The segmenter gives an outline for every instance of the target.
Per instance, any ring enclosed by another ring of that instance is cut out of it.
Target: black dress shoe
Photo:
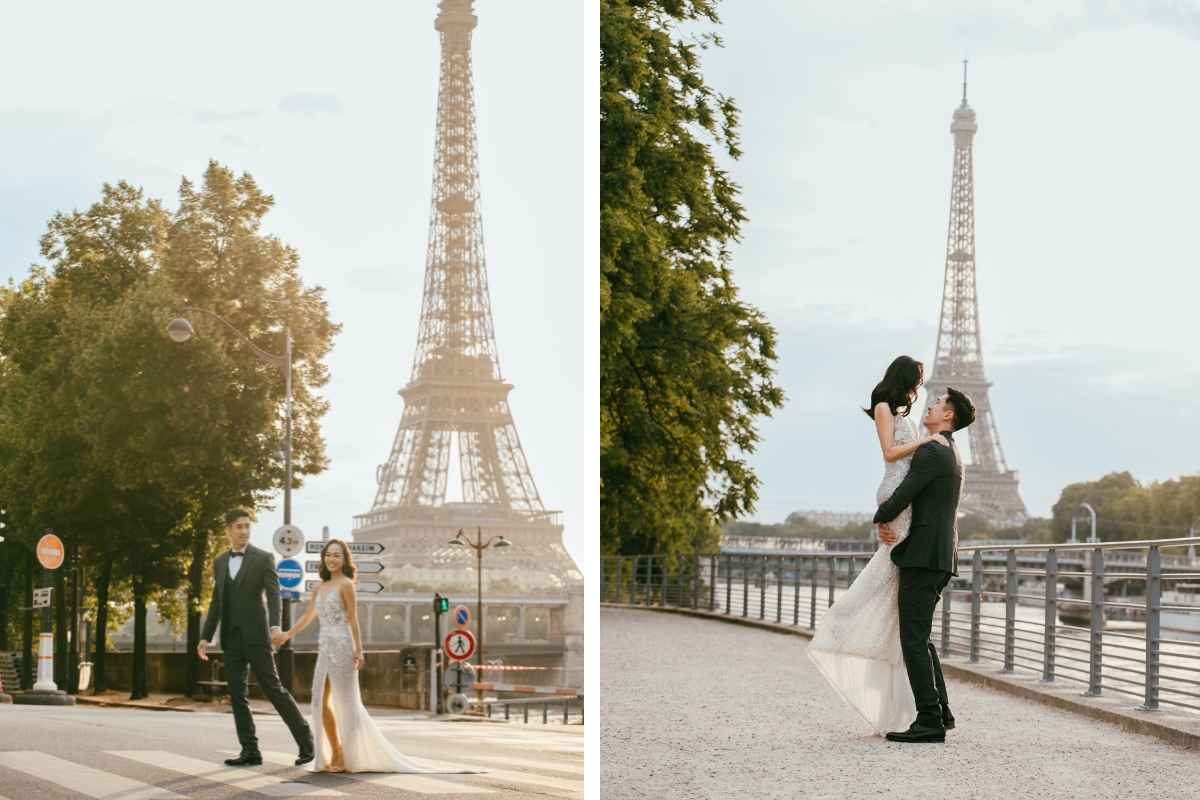
[[[295,762],[296,767],[312,762],[314,759],[314,753],[307,751],[301,751]]]
[[[895,742],[930,742],[945,743],[945,729],[927,727],[914,722],[907,731],[899,732],[889,732],[886,736],[887,740]]]
[[[229,766],[233,766],[262,765],[262,757],[260,752],[256,751],[244,751],[236,758],[226,759],[224,763]]]
[[[951,730],[955,728],[955,719],[948,706],[942,706],[942,720],[944,729],[947,731]]]

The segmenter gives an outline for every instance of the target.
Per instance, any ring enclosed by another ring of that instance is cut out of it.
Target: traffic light
[[[443,597],[439,594],[435,594],[434,603],[434,609],[435,613],[444,613],[449,611],[449,603],[448,599]]]

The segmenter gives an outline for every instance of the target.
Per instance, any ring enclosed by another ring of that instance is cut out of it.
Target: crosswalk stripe
[[[186,796],[145,783],[71,762],[45,753],[33,751],[0,751],[0,763],[7,767],[59,785],[76,792],[98,800],[143,800],[182,798]]]
[[[308,796],[344,796],[343,792],[292,781],[287,781],[276,776],[245,769],[220,765],[164,751],[106,751],[111,754],[157,767],[193,776],[270,796],[281,797]]]
[[[380,773],[337,773],[341,776],[365,782],[402,789],[421,794],[472,794],[495,793],[492,789],[448,781],[414,774]],[[261,751],[264,761],[277,764],[290,765],[294,764],[294,755],[277,751]],[[235,751],[221,751],[235,754]]]
[[[484,776],[488,778],[524,783],[568,790],[578,792],[583,792],[583,780],[565,779],[499,769],[495,769]],[[422,766],[441,767],[453,767],[458,765],[443,761],[416,757],[409,759]]]
[[[489,763],[493,762],[511,764],[545,770],[566,772],[583,775],[585,769],[580,765],[538,761],[496,756],[472,756],[472,759]]]

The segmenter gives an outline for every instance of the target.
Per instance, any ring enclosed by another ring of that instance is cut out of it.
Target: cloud
[[[257,119],[261,114],[264,109],[260,108],[251,110],[237,111],[221,113],[206,109],[197,108],[194,112],[193,121],[200,124],[208,124],[217,122],[234,121],[249,119]]]
[[[229,134],[222,137],[219,141],[225,144],[230,144],[240,148],[251,150],[256,150],[261,146],[258,144],[249,144],[236,135]]]
[[[343,100],[333,95],[319,95],[308,93],[289,94],[282,98],[279,104],[279,109],[292,116],[301,117],[312,117],[321,113],[339,116],[343,114]]]

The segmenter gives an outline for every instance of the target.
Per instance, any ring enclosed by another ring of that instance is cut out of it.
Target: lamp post
[[[468,546],[474,549],[477,554],[477,650],[478,678],[479,682],[483,683],[483,651],[484,647],[483,636],[484,617],[482,603],[482,552],[494,543],[496,547],[506,547],[511,545],[502,535],[493,536],[485,542],[482,539],[481,528],[477,528],[477,542],[471,542],[460,529],[455,538],[447,543],[456,546]],[[481,688],[478,692],[478,703],[482,709],[483,692]]]
[[[1087,541],[1090,543],[1097,543],[1100,541],[1097,534],[1097,519],[1096,514],[1092,506],[1086,502],[1081,504],[1079,508],[1085,509],[1090,513],[1091,530],[1091,534]],[[1081,517],[1077,515],[1072,518],[1071,523],[1071,534],[1070,543],[1077,543],[1076,526],[1077,521],[1087,521],[1088,517]]]
[[[185,307],[180,309],[181,316],[171,321],[167,327],[168,334],[173,341],[181,343],[187,341],[194,332],[192,325],[181,315],[185,312],[195,312],[209,315],[223,323],[264,362],[283,369],[285,373],[286,395],[286,412],[284,453],[285,465],[284,498],[284,525],[291,525],[292,449],[292,348],[289,327],[285,327],[285,353],[283,357],[270,354],[258,347],[226,320],[215,313],[204,309]],[[280,682],[290,693],[293,683],[293,650],[289,639],[279,649]],[[282,600],[282,626],[285,630],[291,627],[291,599]]]

